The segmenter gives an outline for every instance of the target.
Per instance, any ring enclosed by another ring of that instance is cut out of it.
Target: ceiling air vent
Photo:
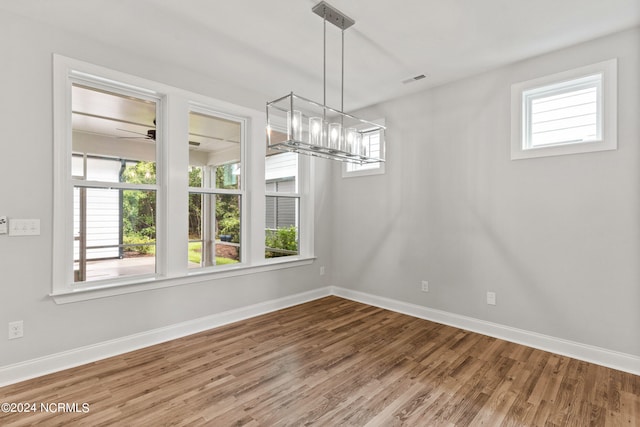
[[[421,80],[427,77],[427,75],[423,74],[422,74],[403,80],[402,83],[405,84],[411,83],[416,81]]]

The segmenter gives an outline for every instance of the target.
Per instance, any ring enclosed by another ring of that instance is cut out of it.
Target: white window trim
[[[348,168],[349,164],[347,162],[343,162],[341,168],[341,174],[342,178],[349,178],[367,176],[378,175],[385,174],[385,162],[381,162],[377,163],[377,167],[368,169],[356,170],[349,171]],[[381,118],[371,121],[374,123],[382,126],[386,126],[386,118]],[[386,140],[383,139],[381,142],[381,149],[385,154],[386,159]],[[366,130],[366,127],[359,129],[362,130]]]
[[[258,263],[254,265],[230,266],[214,271],[200,271],[186,276],[171,278],[140,278],[136,281],[109,285],[103,284],[97,284],[74,291],[51,292],[50,295],[56,303],[61,304],[77,302],[146,291],[199,283],[214,280],[240,276],[308,265],[314,262],[315,257],[287,257],[277,258],[265,263]]]
[[[266,145],[255,141],[265,141],[266,113],[207,97],[163,84],[56,54],[53,58],[53,81],[54,151],[53,249],[52,296],[56,303],[66,303],[199,282],[308,264],[313,261],[313,192],[311,164],[305,155],[300,157],[300,252],[298,256],[269,260],[264,259],[264,219],[265,215],[264,164]],[[73,244],[70,238],[73,228],[72,203],[73,199],[71,169],[71,77],[97,79],[107,87],[114,81],[119,91],[123,87],[165,100],[159,112],[160,122],[165,124],[159,128],[157,161],[159,165],[157,202],[160,213],[155,221],[158,232],[157,271],[153,277],[138,276],[115,280],[84,282],[82,286],[74,285],[72,268]],[[243,193],[242,263],[195,271],[188,269],[187,219],[188,193],[188,144],[162,144],[162,141],[185,141],[188,134],[188,111],[195,106],[241,119],[245,127],[243,137],[244,183]]]
[[[550,75],[514,84],[511,87],[511,159],[515,160],[551,156],[584,153],[617,149],[617,58]],[[531,148],[524,148],[524,135],[525,125],[523,93],[531,89],[577,79],[595,74],[602,74],[601,106],[602,110],[601,118],[602,122],[602,138],[597,140],[560,145]]]

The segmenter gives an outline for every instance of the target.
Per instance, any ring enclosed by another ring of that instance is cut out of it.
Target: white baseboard
[[[640,357],[541,334],[498,324],[405,302],[339,287],[331,287],[331,294],[344,298],[408,315],[463,329],[512,342],[596,364],[637,375],[640,375]]]
[[[328,296],[333,295],[412,316],[506,340],[512,342],[635,374],[640,376],[640,357],[498,324],[405,302],[339,287],[331,286],[280,298],[140,333],[6,366],[0,368],[0,387],[114,356],[260,315]]]
[[[182,337],[231,323],[271,312],[317,299],[330,295],[330,288],[322,288],[256,304],[152,330],[115,339],[14,364],[0,367],[0,387],[55,372],[89,363],[142,348]]]

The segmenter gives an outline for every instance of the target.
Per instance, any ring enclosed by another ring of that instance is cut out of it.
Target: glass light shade
[[[367,136],[367,138],[363,137],[362,140],[361,147],[361,155],[364,157],[368,157],[370,154],[370,140]]]
[[[360,164],[384,162],[384,126],[351,115],[306,98],[291,93],[268,103],[266,109],[267,126],[267,145],[269,149],[284,152],[292,152],[322,158]],[[368,149],[364,151],[369,155],[363,157],[360,143],[362,134],[367,141],[374,133],[380,142],[380,154],[372,158]],[[361,132],[357,129],[367,129]]]
[[[344,133],[344,137],[342,146],[340,150],[349,153],[355,153],[354,145],[356,137],[357,132],[355,128],[345,128]]]
[[[291,111],[287,111],[287,136],[289,140],[301,141],[302,137],[302,112],[295,110],[293,110],[293,115]]]
[[[340,123],[329,123],[328,128],[328,148],[337,150],[340,149],[340,142],[342,138],[342,127]]]
[[[322,118],[318,117],[309,117],[309,143],[314,146],[318,146],[318,147],[322,145],[323,123]]]
[[[358,156],[363,156],[363,138],[361,133],[356,132],[355,136],[354,137],[353,149],[353,153]]]

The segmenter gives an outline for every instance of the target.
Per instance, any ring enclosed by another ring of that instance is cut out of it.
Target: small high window
[[[376,128],[375,130],[367,131],[367,129],[363,129],[362,140],[363,148],[366,154],[371,157],[385,157],[384,152],[385,148],[384,139],[384,131]],[[342,177],[350,177],[370,175],[385,174],[385,162],[359,164],[346,162],[342,164]],[[378,119],[373,122],[385,126],[385,119]]]
[[[614,59],[605,62],[513,85],[512,90],[512,159],[535,157],[615,149],[617,145],[615,130],[616,95],[615,74],[616,63]]]

